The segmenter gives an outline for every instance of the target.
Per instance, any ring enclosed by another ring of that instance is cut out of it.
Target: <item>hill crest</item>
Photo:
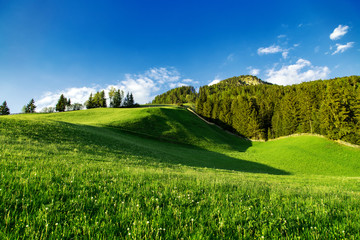
[[[273,84],[263,81],[256,76],[248,75],[243,75],[239,76],[234,76],[234,77],[223,80],[216,84],[215,84],[211,86],[233,86],[252,85],[260,85],[262,84],[271,85]]]

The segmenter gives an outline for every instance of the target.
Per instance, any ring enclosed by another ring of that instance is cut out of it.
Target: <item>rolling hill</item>
[[[250,238],[305,237],[327,236],[331,238],[357,237],[360,219],[358,203],[360,199],[360,150],[342,145],[324,138],[313,136],[295,136],[267,142],[251,142],[228,133],[213,125],[207,124],[185,109],[173,107],[156,107],[128,109],[97,109],[61,113],[13,115],[0,118],[1,179],[0,184],[0,238],[102,238],[230,238]]]

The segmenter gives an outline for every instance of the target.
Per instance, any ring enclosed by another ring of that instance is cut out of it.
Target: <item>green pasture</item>
[[[294,238],[317,239],[355,239],[359,237],[360,221],[360,150],[342,145],[321,137],[309,136],[290,137],[268,142],[251,142],[225,132],[218,127],[207,124],[185,109],[173,107],[156,107],[129,109],[97,109],[51,114],[26,114],[0,117],[0,239],[122,239],[261,239]]]

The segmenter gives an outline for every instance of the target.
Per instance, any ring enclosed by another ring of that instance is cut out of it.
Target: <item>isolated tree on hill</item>
[[[34,99],[31,99],[29,103],[26,105],[25,109],[25,113],[34,113],[36,108],[35,102]]]
[[[68,100],[65,98],[63,94],[61,94],[61,95],[56,106],[56,111],[60,112],[64,112],[66,108],[66,107],[70,105],[69,102],[70,104],[70,99]]]
[[[10,114],[10,110],[7,105],[7,103],[5,100],[2,105],[0,107],[0,115],[8,115]]]

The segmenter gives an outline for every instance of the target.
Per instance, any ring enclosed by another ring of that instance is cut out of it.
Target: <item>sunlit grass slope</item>
[[[181,108],[169,107],[150,107],[146,108],[122,109],[95,109],[83,111],[78,111],[61,113],[32,115],[21,115],[22,118],[59,121],[77,124],[101,127],[108,127],[117,128],[121,130],[126,130],[133,133],[137,133],[177,143],[182,143],[189,144],[205,148],[210,148],[217,147],[218,149],[227,148],[241,148],[245,141],[228,134],[216,127],[208,125],[186,110]]]
[[[95,109],[91,110],[60,113],[11,116],[10,119],[22,119],[44,121],[51,123],[59,122],[68,123],[75,127],[105,136],[117,138],[117,140],[126,141],[139,147],[147,149],[155,154],[157,159],[163,159],[162,154],[165,153],[172,156],[166,161],[197,166],[238,170],[279,174],[315,174],[337,176],[360,176],[360,150],[338,144],[327,139],[315,136],[303,136],[291,137],[263,143],[247,141],[227,133],[215,126],[208,125],[191,113],[184,109],[172,107],[157,107],[153,108],[119,109]]]
[[[20,115],[0,117],[0,239],[204,239],[271,239],[300,237],[307,239],[357,239],[360,235],[360,207],[359,150],[339,145],[326,139],[315,137],[293,137],[265,143],[251,143],[229,134],[214,126],[209,126],[184,109],[172,108],[139,108],[135,109],[98,109],[65,113]]]

